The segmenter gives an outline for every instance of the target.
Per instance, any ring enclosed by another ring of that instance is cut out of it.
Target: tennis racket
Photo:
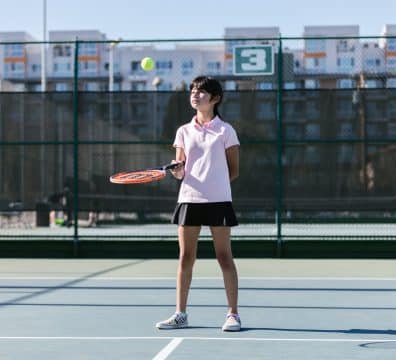
[[[184,164],[184,162],[180,163],[175,163],[169,164],[156,168],[147,169],[116,173],[110,177],[110,182],[117,184],[136,184],[147,183],[163,179],[166,175],[166,171],[173,169],[179,166]]]

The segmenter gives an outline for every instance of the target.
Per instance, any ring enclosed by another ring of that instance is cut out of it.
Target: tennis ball
[[[153,69],[155,64],[154,60],[150,57],[146,57],[141,60],[141,66],[143,70],[148,71],[152,70]]]

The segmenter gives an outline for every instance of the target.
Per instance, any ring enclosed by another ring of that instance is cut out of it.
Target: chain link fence
[[[241,225],[235,233],[238,238],[273,239],[281,244],[283,240],[316,238],[361,239],[395,239],[396,201],[396,175],[392,168],[396,154],[396,39],[391,37],[375,38],[311,38],[226,39],[179,41],[96,41],[84,40],[52,42],[45,44],[45,92],[43,86],[41,43],[0,43],[0,56],[2,62],[0,104],[0,213],[2,238],[61,237],[77,240],[87,238],[175,238],[176,230],[167,226],[176,201],[179,183],[171,178],[152,184],[137,186],[121,186],[108,183],[109,175],[117,171],[155,166],[167,163],[175,156],[171,144],[177,128],[193,116],[189,103],[188,85],[195,76],[203,74],[217,77],[226,89],[220,115],[237,129],[241,144],[240,178],[233,184],[233,198]],[[153,57],[157,66],[151,71],[142,71],[139,61],[146,56]],[[367,228],[367,224],[375,224],[382,226]]]

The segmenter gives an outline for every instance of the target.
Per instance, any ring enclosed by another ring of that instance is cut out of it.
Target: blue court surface
[[[0,260],[0,359],[243,359],[302,359],[306,360],[345,359],[396,359],[396,261],[300,260],[237,260],[240,277],[240,312],[243,328],[240,333],[225,333],[220,330],[227,310],[222,280],[214,260],[198,260],[189,299],[189,328],[178,330],[156,330],[155,323],[168,317],[174,310],[176,261],[170,260],[96,260],[12,260]]]

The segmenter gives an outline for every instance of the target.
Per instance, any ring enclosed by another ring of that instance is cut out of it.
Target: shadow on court
[[[347,330],[343,329],[313,329],[291,328],[272,328],[260,327],[262,328],[254,327],[248,327],[243,329],[243,331],[268,331],[283,332],[292,333],[296,332],[297,333],[301,332],[308,333],[328,333],[351,334],[366,334],[387,335],[396,335],[396,330],[390,330],[368,329],[351,329]]]
[[[0,307],[3,306],[16,305],[20,302],[24,302],[35,297],[43,295],[62,289],[73,289],[75,285],[82,282],[117,270],[128,267],[140,264],[145,260],[136,260],[124,264],[108,268],[100,271],[94,272],[82,277],[63,283],[59,284],[55,286],[0,286],[0,289],[28,289],[40,290],[30,294],[18,297],[4,302],[0,302]]]

